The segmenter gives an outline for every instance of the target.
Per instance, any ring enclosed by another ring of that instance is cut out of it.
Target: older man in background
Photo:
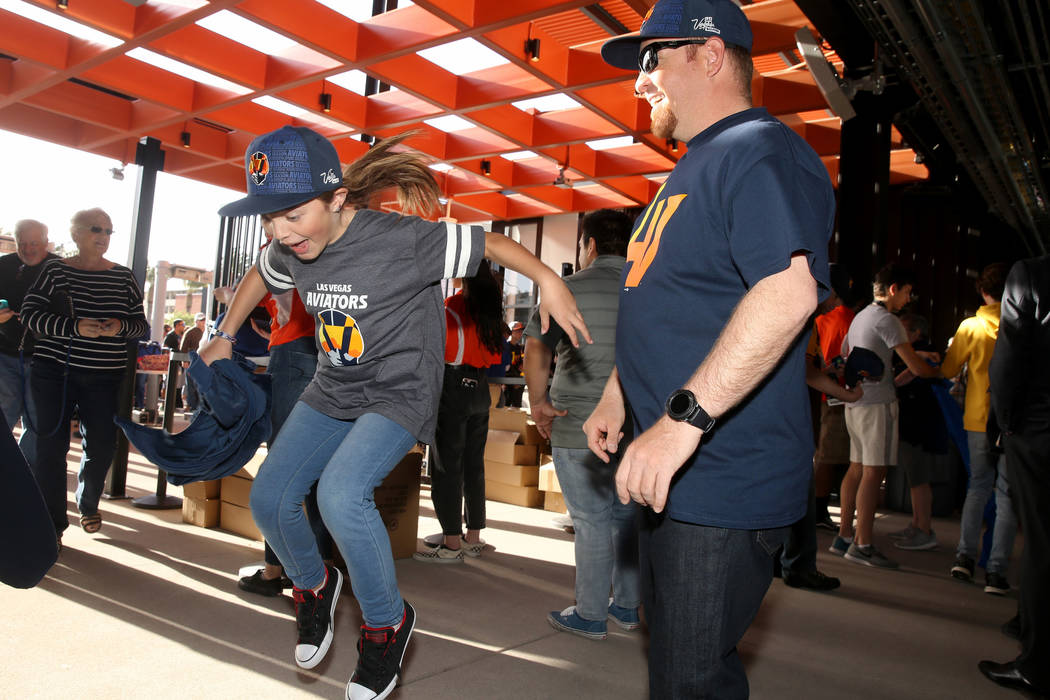
[[[36,435],[30,426],[33,415],[28,391],[31,360],[36,337],[21,324],[19,315],[24,295],[36,280],[46,259],[57,257],[48,251],[48,227],[37,220],[25,219],[16,223],[15,230],[16,252],[0,257],[0,299],[7,303],[0,303],[0,405],[11,429],[15,426],[21,417],[23,430],[19,445],[28,462],[32,462],[35,454]]]

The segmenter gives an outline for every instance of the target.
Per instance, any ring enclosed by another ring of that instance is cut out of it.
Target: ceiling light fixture
[[[191,135],[189,131],[183,130],[180,135],[181,144],[183,148],[190,148],[191,144]]]
[[[537,38],[531,38],[526,40],[525,45],[525,55],[533,62],[538,62],[540,59],[540,40]]]
[[[666,142],[667,146],[671,152],[676,153],[678,152],[678,144],[677,140],[673,138],[669,138]]]
[[[324,113],[330,113],[332,105],[332,94],[327,92],[324,78],[322,81],[322,90],[319,97],[319,101],[321,108]]]
[[[489,176],[491,173],[491,162],[488,160],[480,160],[480,167],[481,173],[485,176]]]
[[[68,0],[57,0],[56,5],[58,10],[68,10],[68,6],[69,4]]]
[[[572,183],[565,178],[565,166],[560,166],[558,174],[552,184],[557,187],[562,188],[572,188]]]

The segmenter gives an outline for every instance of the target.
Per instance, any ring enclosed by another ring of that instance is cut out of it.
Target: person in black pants
[[[464,554],[480,557],[484,544],[479,531],[485,527],[484,451],[487,437],[490,397],[486,372],[487,367],[500,361],[502,346],[502,296],[488,266],[483,261],[475,277],[463,279],[463,290],[446,300],[446,324],[447,332],[444,379],[437,420],[431,479],[431,498],[443,532],[423,538],[427,550],[413,554],[416,560],[434,563],[462,563]],[[467,531],[462,535],[464,519]]]
[[[1012,499],[1017,511],[1024,534],[1019,599],[1021,654],[1013,661],[1001,663],[985,660],[979,663],[980,671],[995,683],[1050,697],[1050,601],[1045,594],[1050,588],[1050,522],[1045,515],[1050,509],[1050,365],[1046,360],[1050,355],[1050,256],[1016,262],[1009,274],[1002,302],[999,332],[989,370],[992,407],[1001,430]]]

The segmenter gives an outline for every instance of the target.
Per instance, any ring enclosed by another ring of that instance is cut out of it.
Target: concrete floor
[[[103,502],[104,528],[94,537],[71,525],[58,563],[35,590],[0,589],[5,631],[0,638],[0,698],[339,698],[355,663],[359,614],[347,585],[336,615],[336,637],[327,659],[310,673],[297,668],[292,658],[295,633],[291,597],[259,598],[236,589],[239,568],[262,560],[261,544],[231,534],[182,524],[179,511],[146,511],[123,500]],[[1014,614],[1017,600],[986,595],[979,586],[959,583],[948,576],[959,526],[954,518],[934,522],[942,546],[934,552],[900,552],[878,535],[905,526],[905,515],[881,514],[876,529],[876,543],[903,563],[900,571],[870,570],[826,553],[831,533],[820,533],[819,568],[844,580],[842,588],[830,595],[792,589],[775,580],[757,619],[740,644],[754,698],[1016,698],[985,680],[975,667],[979,659],[1010,660],[1019,646],[999,633],[999,625]],[[545,621],[546,612],[570,605],[573,597],[572,538],[553,524],[551,512],[490,502],[485,556],[458,566],[434,566],[407,559],[396,563],[402,594],[417,607],[418,624],[405,660],[402,685],[392,697],[405,699],[646,698],[645,634],[626,633],[611,625],[608,640],[595,642],[556,632]],[[131,455],[127,495],[135,497],[152,493],[156,473],[139,455]],[[424,489],[419,527],[420,536],[439,530]],[[70,453],[70,488],[79,451],[76,447]]]

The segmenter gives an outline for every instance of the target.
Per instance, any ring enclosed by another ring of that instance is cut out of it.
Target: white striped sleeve
[[[280,260],[276,258],[275,247],[270,244],[259,257],[258,269],[265,284],[271,291],[280,292],[291,290],[295,288],[294,280]]]
[[[443,278],[459,278],[471,276],[484,254],[484,232],[478,226],[465,226],[446,222],[446,239],[445,262]]]

